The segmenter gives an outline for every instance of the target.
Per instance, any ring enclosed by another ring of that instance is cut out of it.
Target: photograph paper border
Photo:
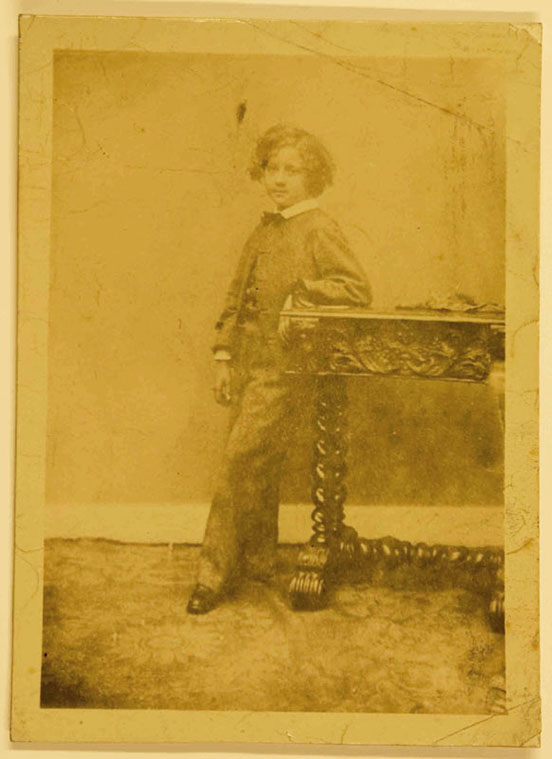
[[[67,16],[23,16],[20,26],[17,403],[14,630],[12,705],[12,738],[16,741],[97,742],[241,742],[472,746],[537,746],[540,729],[538,587],[538,282],[540,90],[540,24],[526,23],[331,22],[331,40],[350,49],[355,56],[498,57],[504,62],[506,94],[506,263],[505,522],[507,715],[294,713],[71,709],[40,709],[42,645],[43,533],[46,450],[48,308],[52,156],[53,56],[54,50],[127,51],[335,56],[335,47],[305,31],[322,31],[315,21],[288,22],[262,19],[218,20]]]

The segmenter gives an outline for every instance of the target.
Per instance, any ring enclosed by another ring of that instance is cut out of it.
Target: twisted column
[[[344,505],[347,493],[345,478],[347,470],[345,458],[348,450],[345,437],[346,419],[346,384],[343,377],[335,376],[317,377],[317,400],[314,424],[315,430],[315,439],[313,448],[312,481],[311,497],[315,507],[311,515],[313,526],[312,544],[325,545],[339,537],[343,527],[344,517]]]
[[[345,378],[338,375],[321,375],[316,378],[316,400],[314,424],[315,436],[313,448],[312,481],[311,495],[314,506],[311,516],[313,524],[313,533],[308,545],[301,551],[296,572],[290,584],[290,596],[294,608],[311,609],[320,609],[327,603],[328,575],[340,553],[339,543],[344,527],[344,504],[347,492],[345,484],[346,464],[345,416],[347,403]]]

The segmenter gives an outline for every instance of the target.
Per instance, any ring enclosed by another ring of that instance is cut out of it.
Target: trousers
[[[198,582],[218,592],[237,575],[243,573],[259,579],[266,579],[273,573],[278,539],[278,516],[280,480],[285,456],[297,427],[299,405],[305,402],[304,391],[309,392],[304,384],[285,374],[278,356],[266,348],[261,336],[254,334],[246,338],[234,371],[228,435],[207,522],[199,561]]]

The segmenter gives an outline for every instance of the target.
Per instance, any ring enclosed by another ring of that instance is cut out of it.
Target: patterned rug
[[[193,581],[198,552],[197,546],[151,546],[88,540],[51,540],[46,542],[42,690],[42,707],[136,709],[390,712],[401,713],[458,713],[481,714],[498,710],[504,685],[504,636],[490,631],[483,601],[477,594],[400,570],[365,582],[337,587],[327,609],[315,612],[293,612],[286,595],[298,547],[281,546],[278,575],[271,586],[246,580],[218,609],[203,617],[188,616],[185,607]]]

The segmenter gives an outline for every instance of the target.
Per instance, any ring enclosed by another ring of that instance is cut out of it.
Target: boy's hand
[[[231,384],[232,372],[229,361],[225,360],[218,360],[216,364],[215,384],[214,389],[216,402],[224,406],[228,406],[231,401]]]
[[[291,322],[290,318],[286,316],[280,316],[278,327],[278,331],[279,337],[283,345],[286,346],[289,340],[289,334],[290,330]],[[286,299],[282,308],[283,311],[288,310],[292,308],[293,304],[293,298],[292,294],[289,294]]]
[[[312,303],[306,298],[304,288],[299,283],[293,292],[288,295],[283,305],[282,310],[299,309],[312,307]],[[278,326],[278,333],[281,341],[285,348],[288,346],[290,338],[291,322],[291,317],[281,315]],[[300,324],[303,324],[302,319]]]

